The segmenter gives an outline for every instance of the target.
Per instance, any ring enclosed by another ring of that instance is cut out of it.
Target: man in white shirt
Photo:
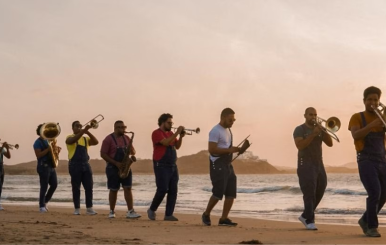
[[[7,157],[9,160],[11,156],[8,145],[5,141],[0,148],[0,201],[1,199],[2,189],[4,181],[4,171],[3,156]],[[1,202],[0,205],[0,211],[5,209],[1,206]]]
[[[221,112],[220,123],[213,127],[209,134],[209,142],[208,149],[210,156],[210,176],[213,188],[212,189],[212,195],[208,203],[206,211],[202,214],[202,220],[203,224],[209,226],[211,225],[210,214],[212,210],[218,202],[225,194],[225,198],[222,216],[219,221],[219,226],[235,226],[238,224],[231,221],[228,216],[236,196],[237,188],[237,179],[231,163],[233,154],[234,153],[240,152],[240,147],[232,147],[232,134],[230,130],[235,120],[236,120],[234,116],[235,112],[231,108],[226,108]]]

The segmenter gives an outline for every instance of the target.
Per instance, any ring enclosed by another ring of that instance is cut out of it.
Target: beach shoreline
[[[359,226],[347,225],[336,225],[318,224],[319,231],[307,231],[300,222],[275,221],[245,218],[233,218],[239,225],[235,227],[227,227],[217,226],[219,216],[212,216],[212,226],[208,227],[202,225],[200,215],[175,213],[178,218],[178,222],[163,221],[163,212],[161,208],[157,213],[157,221],[148,220],[145,207],[136,209],[143,216],[136,220],[127,219],[125,207],[121,207],[116,210],[117,218],[108,220],[108,208],[95,207],[99,214],[93,216],[86,215],[84,206],[82,208],[82,214],[78,216],[72,214],[73,209],[69,207],[62,207],[55,205],[49,206],[49,213],[39,213],[37,207],[26,205],[20,206],[3,204],[5,210],[0,212],[0,243],[37,244],[153,244],[237,244],[241,242],[257,240],[265,244],[386,244],[386,228],[380,227],[380,234],[384,233],[384,237],[378,238],[370,238],[363,235]]]

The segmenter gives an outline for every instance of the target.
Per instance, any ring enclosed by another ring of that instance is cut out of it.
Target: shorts
[[[210,159],[210,176],[213,188],[212,189],[213,196],[221,201],[224,196],[229,199],[231,198],[235,200],[237,192],[237,179],[232,165],[227,157],[221,157],[213,162]]]
[[[119,171],[117,167],[110,165],[109,164],[106,168],[107,184],[107,188],[110,190],[114,191],[118,191],[122,185],[123,188],[127,188],[132,186],[132,173],[131,168],[127,177],[123,179],[119,177]]]

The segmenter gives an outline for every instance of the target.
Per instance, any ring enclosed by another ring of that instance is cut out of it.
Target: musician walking
[[[202,215],[202,221],[204,225],[210,226],[211,224],[210,213],[218,202],[220,200],[225,196],[222,215],[219,221],[218,225],[223,226],[237,226],[237,224],[228,218],[229,213],[233,205],[237,190],[237,178],[231,163],[233,154],[234,153],[240,152],[241,148],[233,146],[233,141],[232,134],[230,129],[233,125],[235,121],[235,112],[230,108],[226,108],[222,110],[219,124],[213,127],[209,134],[208,150],[210,155],[209,160],[210,164],[209,168],[210,172],[210,177],[212,184],[212,195],[210,198],[205,211]]]
[[[39,175],[40,184],[39,203],[39,209],[41,213],[48,212],[47,204],[51,199],[57,187],[57,176],[55,168],[53,166],[53,160],[50,147],[48,141],[49,140],[44,139],[40,134],[40,130],[43,124],[37,126],[36,132],[39,137],[40,138],[36,139],[33,146],[35,154],[37,158],[37,171]],[[59,155],[61,147],[56,146]]]
[[[186,133],[183,126],[179,126],[174,134],[171,130],[173,123],[173,117],[171,114],[165,113],[158,118],[158,124],[159,128],[153,131],[152,135],[153,149],[153,168],[154,170],[157,189],[149,209],[147,211],[148,217],[151,221],[156,219],[156,211],[166,195],[167,195],[165,215],[164,218],[165,221],[178,221],[178,219],[173,215],[177,199],[179,175],[176,163],[177,159],[176,149],[180,149],[182,144],[182,140]]]
[[[333,146],[332,138],[328,133],[323,130],[321,125],[317,121],[317,112],[315,108],[310,107],[305,110],[304,119],[305,117],[305,123],[295,128],[293,135],[295,144],[298,150],[298,162],[297,173],[299,180],[299,184],[303,195],[304,211],[298,218],[306,228],[308,230],[317,230],[315,223],[315,211],[323,196],[327,185],[327,177],[322,158],[322,143],[330,147]]]
[[[135,212],[133,206],[132,183],[132,173],[131,168],[126,178],[120,178],[119,171],[123,167],[122,161],[124,158],[126,149],[131,146],[131,149],[128,149],[131,155],[135,155],[135,150],[132,144],[131,139],[125,133],[126,126],[125,126],[124,122],[119,120],[114,123],[114,132],[105,138],[102,144],[101,151],[101,157],[107,162],[106,170],[107,182],[107,186],[109,190],[109,201],[110,209],[109,218],[115,218],[115,207],[117,199],[117,193],[122,185],[124,192],[124,197],[127,205],[128,211],[126,217],[129,218],[138,218],[142,216]]]
[[[73,134],[67,136],[66,141],[66,145],[68,150],[68,154],[69,164],[68,166],[71,179],[72,190],[74,207],[75,208],[74,215],[80,215],[80,207],[81,185],[83,185],[85,192],[85,200],[87,209],[86,214],[93,215],[98,213],[93,210],[93,179],[92,170],[89,162],[90,156],[89,158],[88,150],[89,146],[97,145],[98,141],[94,135],[89,132],[89,129],[93,127],[87,124],[83,130],[82,126],[79,121],[73,121],[72,126]],[[85,133],[88,137],[84,137]]]
[[[365,235],[371,237],[380,237],[381,235],[378,231],[378,219],[377,215],[385,204],[386,198],[386,168],[385,135],[385,126],[381,119],[384,115],[380,113],[377,115],[374,108],[378,108],[380,102],[381,92],[379,88],[371,86],[365,89],[364,92],[363,102],[365,107],[365,111],[353,115],[350,120],[348,128],[351,132],[354,142],[357,155],[358,168],[361,181],[368,195],[366,202],[366,210],[358,222]]]
[[[0,148],[0,201],[1,199],[2,189],[4,181],[4,167],[3,156],[4,156],[9,159],[11,158],[11,156],[9,146],[7,143],[8,142],[4,142]],[[1,202],[0,205],[0,211],[5,209],[1,206]]]

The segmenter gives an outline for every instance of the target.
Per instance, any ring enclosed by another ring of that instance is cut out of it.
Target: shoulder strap
[[[230,149],[233,145],[233,135],[230,128],[229,127],[229,131],[231,136],[231,142],[229,147]]]
[[[367,124],[365,117],[363,112],[360,112],[361,117],[362,121],[362,127],[365,127]]]
[[[117,147],[118,147],[118,144],[116,139],[114,135],[114,133],[113,133],[111,134],[110,134],[114,141]],[[127,144],[125,139],[125,135],[123,135],[123,139],[125,147]]]

